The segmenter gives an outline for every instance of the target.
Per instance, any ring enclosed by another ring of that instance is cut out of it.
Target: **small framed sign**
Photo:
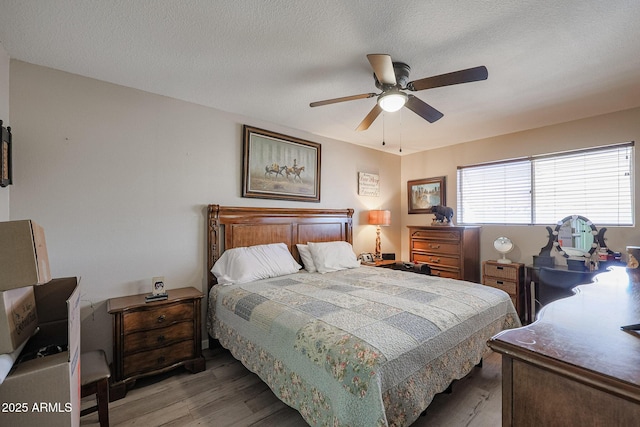
[[[371,174],[362,172],[358,172],[358,194],[362,196],[371,196],[378,197],[380,194],[380,186],[379,175],[375,174]]]

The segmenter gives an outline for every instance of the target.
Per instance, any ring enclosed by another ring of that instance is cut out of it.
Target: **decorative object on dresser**
[[[440,205],[436,205],[431,207],[431,211],[434,215],[435,219],[432,225],[453,225],[453,218],[454,212],[452,208],[445,206]]]
[[[483,264],[483,273],[482,284],[500,289],[508,293],[521,319],[526,320],[525,294],[524,285],[524,264],[520,263],[510,263],[506,264],[498,261],[485,261]]]
[[[125,396],[129,388],[133,387],[138,378],[163,372],[182,366],[193,373],[205,370],[205,360],[201,353],[201,300],[204,293],[192,287],[168,290],[168,299],[163,301],[145,302],[146,294],[113,298],[107,301],[107,310],[113,317],[113,378],[110,395],[111,402]]]
[[[376,226],[376,233],[375,256],[376,260],[382,260],[381,249],[381,240],[380,238],[381,226],[389,226],[391,223],[391,214],[389,210],[369,210],[368,223]]]
[[[446,205],[446,176],[430,178],[407,181],[408,207],[408,214],[432,214],[432,206],[442,205]]]
[[[2,122],[0,119],[0,131],[1,135],[0,142],[0,187],[5,187],[12,184],[12,140],[11,127],[2,127]]]
[[[480,283],[480,226],[408,226],[410,238],[410,262],[429,264],[431,275],[463,280]]]
[[[242,196],[247,197],[314,202],[320,202],[320,191],[321,145],[316,143],[244,125],[243,130],[243,179]]]
[[[508,264],[512,262],[510,259],[506,258],[506,254],[512,251],[514,247],[513,242],[509,238],[505,237],[499,237],[493,242],[494,248],[503,256],[496,262],[503,264]]]
[[[579,286],[575,295],[549,303],[540,313],[537,320],[528,326],[497,334],[488,343],[491,348],[502,355],[502,426],[630,426],[637,425],[640,418],[640,340],[637,332],[620,330],[620,326],[638,323],[640,310],[640,284],[626,274],[624,267],[613,267],[608,271],[599,274],[594,283]]]

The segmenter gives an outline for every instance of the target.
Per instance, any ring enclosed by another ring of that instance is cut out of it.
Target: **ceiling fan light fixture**
[[[394,112],[400,110],[406,103],[408,98],[406,94],[402,92],[395,90],[396,91],[391,91],[381,94],[378,99],[378,104],[384,111],[389,112]]]

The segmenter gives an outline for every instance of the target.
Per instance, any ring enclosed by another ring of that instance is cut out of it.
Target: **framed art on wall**
[[[378,197],[380,194],[380,183],[378,174],[371,174],[362,172],[358,172],[358,194],[362,196],[371,196]]]
[[[446,177],[441,175],[441,177],[429,178],[409,181],[407,182],[408,204],[408,214],[415,214],[432,213],[430,207],[440,205],[446,206],[446,189],[445,185]]]
[[[244,125],[243,130],[243,181],[242,196],[247,197],[273,199],[320,202],[320,185],[321,145],[316,143]]]
[[[0,119],[0,130],[1,134],[0,145],[0,187],[5,187],[12,184],[12,159],[11,155],[12,147],[11,127],[2,127],[2,122]]]

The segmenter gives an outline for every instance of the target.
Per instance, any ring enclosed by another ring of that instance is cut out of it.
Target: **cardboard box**
[[[38,320],[33,286],[14,289],[4,291],[0,291],[0,354],[10,353],[15,350],[32,335],[38,324]]]
[[[76,278],[54,279],[45,286],[34,288],[37,310],[46,322],[40,321],[39,330],[27,343],[16,363],[0,388],[0,405],[7,409],[0,414],[0,424],[10,426],[36,426],[59,427],[79,426],[80,420],[80,291]],[[67,347],[66,350],[42,357],[30,359],[27,356],[36,354],[40,348],[57,346]],[[48,316],[44,313],[60,313],[60,307],[66,307],[62,318],[54,316]]]
[[[0,222],[0,272],[0,291],[46,283],[51,280],[48,256],[43,228],[30,220]]]

